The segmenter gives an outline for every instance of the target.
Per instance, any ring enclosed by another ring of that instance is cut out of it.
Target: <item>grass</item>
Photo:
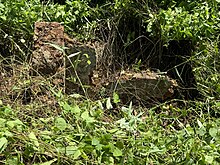
[[[102,108],[107,104],[107,100],[90,101],[85,99],[79,98],[77,94],[73,97],[57,94],[55,97],[58,104],[56,110],[60,109],[59,112],[51,110],[51,106],[36,104],[10,107],[10,105],[4,105],[1,101],[1,106],[0,110],[1,116],[0,120],[1,126],[0,151],[1,163],[10,164],[53,164],[92,164],[194,164],[219,164],[219,130],[220,120],[214,117],[210,114],[213,109],[220,109],[219,103],[210,101],[206,103],[200,102],[186,102],[187,106],[181,107],[173,107],[174,103],[165,103],[155,108],[148,109],[140,107],[133,109],[133,105],[120,107],[117,114],[113,113],[113,109]],[[209,108],[210,112],[204,112]]]

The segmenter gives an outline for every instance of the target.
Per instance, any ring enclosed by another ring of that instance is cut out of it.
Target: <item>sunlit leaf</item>
[[[118,157],[118,156],[122,156],[122,152],[119,148],[115,147],[113,151],[113,156]]]
[[[215,128],[211,128],[209,129],[209,133],[214,139],[216,136],[218,131],[219,130]]]
[[[79,150],[77,150],[74,154],[73,158],[76,159],[81,155],[81,151]]]
[[[98,145],[100,142],[97,138],[92,138],[92,145]]]
[[[0,153],[2,153],[5,149],[7,147],[8,141],[5,137],[1,137],[3,138],[0,138]]]
[[[216,102],[216,106],[219,107],[220,107],[220,102]]]
[[[66,120],[61,117],[59,117],[55,119],[55,125],[59,130],[64,131],[66,129],[67,125],[66,121],[64,121]]]
[[[73,113],[78,114],[82,111],[81,110],[78,105],[75,105],[72,110]]]
[[[75,153],[78,148],[75,146],[67,146],[65,149],[66,156],[67,155],[71,155]]]
[[[91,118],[88,111],[84,111],[86,112],[83,112],[81,116],[83,120],[87,122],[88,123],[94,122],[94,118],[92,116]]]
[[[214,157],[212,156],[205,155],[205,160],[208,164],[212,164],[214,159]]]
[[[7,124],[7,126],[11,128],[11,129],[15,127],[15,126],[19,126],[23,125],[22,121],[21,121],[18,119],[17,119],[13,121],[8,121]]]
[[[38,148],[39,147],[39,143],[37,138],[34,133],[35,132],[31,132],[28,136],[30,140],[34,145],[34,146]]]
[[[113,94],[113,102],[116,104],[120,102],[119,96],[115,91]]]
[[[112,109],[113,107],[111,103],[111,101],[110,97],[109,97],[106,102],[106,108],[108,109]]]
[[[0,118],[0,128],[3,127],[5,127],[6,119]]]
[[[88,111],[84,111],[86,112],[83,112],[81,116],[83,120],[87,120],[89,118],[89,114]]]

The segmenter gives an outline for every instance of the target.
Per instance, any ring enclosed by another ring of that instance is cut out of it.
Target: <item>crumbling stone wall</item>
[[[64,27],[60,24],[56,22],[36,22],[35,24],[34,37],[34,49],[32,57],[32,66],[35,71],[43,75],[51,75],[55,74],[60,67],[63,67],[64,54],[63,53],[59,48],[60,47],[61,49],[64,45]]]

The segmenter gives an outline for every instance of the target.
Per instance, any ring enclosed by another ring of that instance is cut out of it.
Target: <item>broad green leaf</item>
[[[216,102],[216,106],[219,107],[220,107],[220,102]]]
[[[0,3],[0,9],[5,9],[5,7],[3,3]]]
[[[39,143],[37,138],[34,133],[35,132],[31,132],[28,136],[30,140],[34,145],[34,146],[38,148],[39,147]]]
[[[78,105],[75,105],[72,110],[73,113],[78,114],[82,111],[81,110]]]
[[[214,139],[216,136],[218,131],[219,130],[215,128],[211,128],[209,129],[209,133]]]
[[[89,117],[89,115],[88,111],[86,111],[81,114],[82,119],[86,121]]]
[[[205,155],[205,162],[209,163],[207,164],[212,164],[214,159],[214,157],[212,156]]]
[[[55,119],[55,125],[59,130],[64,131],[66,129],[67,125],[66,121],[64,121],[66,120],[61,117],[59,117]]]
[[[63,107],[63,108],[66,112],[70,112],[72,108],[67,102],[64,102]]]
[[[120,102],[119,96],[115,91],[113,94],[113,102],[116,104]]]
[[[65,150],[67,156],[68,155],[73,155],[76,151],[78,148],[75,146],[67,146]]]
[[[73,158],[76,159],[81,155],[81,151],[79,150],[77,150],[74,154]]]
[[[96,145],[100,144],[100,141],[96,138],[92,138],[92,145]]]
[[[118,157],[118,156],[122,156],[122,152],[119,148],[115,147],[113,151],[113,156]]]
[[[8,121],[7,124],[11,129],[15,127],[16,126],[20,126],[24,124],[18,119],[17,119],[13,121]]]
[[[82,119],[88,123],[94,122],[94,118],[89,116],[89,112],[87,111],[83,112],[81,115]]]
[[[110,97],[109,97],[106,102],[106,108],[108,109],[112,109],[113,107],[111,103],[111,101]]]
[[[104,145],[100,144],[99,144],[98,145],[97,144],[95,148],[97,149],[95,150],[101,151]]]
[[[8,141],[5,137],[1,137],[3,138],[0,138],[0,153],[2,153],[5,149],[7,147]]]
[[[12,110],[10,106],[6,106],[5,108],[4,106],[4,113],[8,114],[12,112]]]
[[[0,118],[0,128],[3,127],[5,127],[6,119]]]
[[[7,20],[7,19],[5,15],[1,15],[3,16],[0,16],[1,19],[5,21]]]

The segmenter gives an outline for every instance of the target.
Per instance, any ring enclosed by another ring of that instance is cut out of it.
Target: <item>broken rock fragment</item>
[[[63,66],[63,53],[61,49],[64,45],[64,27],[60,24],[56,22],[36,22],[35,24],[34,37],[34,50],[32,56],[32,66],[35,71],[41,74],[46,75],[52,75],[56,73],[58,69],[58,68]]]

